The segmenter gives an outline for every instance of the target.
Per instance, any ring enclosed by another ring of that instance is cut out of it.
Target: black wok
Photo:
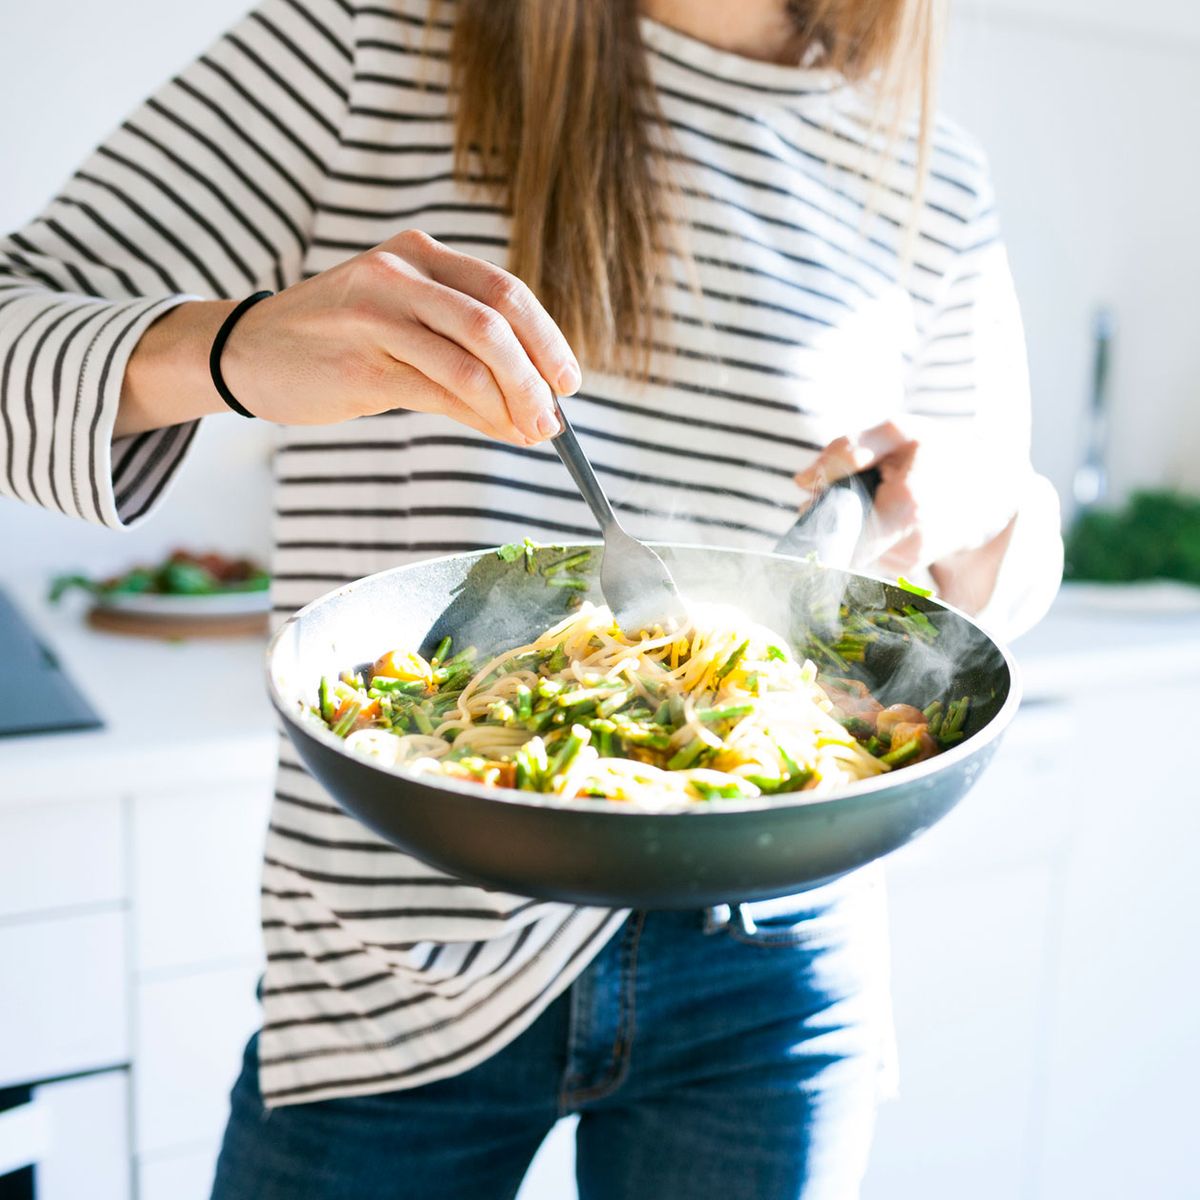
[[[783,895],[835,878],[901,847],[943,817],[965,795],[990,759],[1019,703],[1012,658],[967,617],[931,599],[918,597],[881,581],[778,555],[673,545],[657,546],[686,596],[736,602],[748,615],[801,643],[808,626],[825,621],[839,598],[858,611],[912,603],[940,629],[931,650],[918,652],[914,644],[887,645],[867,663],[874,692],[885,704],[902,700],[923,706],[936,697],[971,696],[965,740],[933,759],[856,785],[841,796],[813,802],[802,794],[757,800],[697,803],[684,813],[647,813],[605,800],[562,800],[382,767],[346,751],[342,741],[301,711],[314,701],[318,681],[399,645],[420,645],[427,654],[448,633],[459,647],[472,643],[485,655],[530,641],[563,616],[564,593],[490,551],[456,555],[388,570],[336,589],[298,612],[277,632],[268,649],[268,687],[303,763],[343,807],[395,846],[463,880],[531,897],[620,907],[687,908]],[[589,598],[601,603],[594,562]],[[539,552],[548,558],[561,558],[562,549]]]

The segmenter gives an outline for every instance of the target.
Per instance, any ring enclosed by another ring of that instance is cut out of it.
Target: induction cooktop
[[[0,588],[0,737],[85,730],[102,728],[103,722],[62,667],[52,650],[40,640],[11,599]]]

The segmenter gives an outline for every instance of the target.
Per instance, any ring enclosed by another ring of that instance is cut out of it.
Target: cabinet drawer
[[[137,1170],[139,1200],[209,1200],[220,1142],[214,1142],[203,1147],[146,1157],[138,1161]]]
[[[0,1086],[73,1073],[128,1060],[126,989],[125,914],[119,910],[71,917],[24,921],[0,927],[0,963],[5,964],[5,983],[0,989]]]
[[[270,800],[270,784],[265,780],[211,791],[136,798],[133,809],[133,868],[135,964],[140,973],[260,959],[262,949],[259,922],[259,886],[262,850]]]
[[[121,900],[124,896],[123,869],[122,806],[118,797],[77,801],[48,801],[0,807],[0,917]]]
[[[220,1138],[228,1113],[228,1094],[238,1073],[245,1043],[258,1025],[261,1013],[255,996],[258,968],[238,968],[158,979],[137,987],[138,1019],[135,1055],[137,1070],[134,1083],[135,1149],[139,1155],[152,1155]]]
[[[69,1080],[35,1089],[35,1101],[47,1107],[49,1144],[36,1169],[36,1200],[128,1200],[130,1193],[130,1144],[128,1124],[128,1085],[126,1071],[114,1071],[79,1079]]]

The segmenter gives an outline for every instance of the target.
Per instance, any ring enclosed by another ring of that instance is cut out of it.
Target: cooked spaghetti
[[[427,661],[411,651],[392,651],[365,670],[322,681],[316,714],[355,751],[390,765],[567,798],[594,797],[662,808],[684,803],[805,792],[816,798],[840,791],[855,782],[931,756],[960,736],[967,701],[925,709],[899,704],[885,709],[855,680],[819,674],[814,662],[794,654],[781,637],[725,606],[696,605],[686,626],[669,632],[657,627],[631,640],[616,626],[608,609],[586,603],[531,643],[504,651],[476,669],[474,648],[452,655],[448,637]]]

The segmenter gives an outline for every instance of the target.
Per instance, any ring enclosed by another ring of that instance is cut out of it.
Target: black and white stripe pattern
[[[739,60],[645,21],[644,38],[667,127],[656,143],[654,164],[680,188],[677,220],[695,258],[695,277],[680,264],[659,298],[657,344],[645,386],[586,365],[584,391],[570,402],[573,420],[619,510],[638,534],[765,549],[791,525],[796,497],[792,478],[831,437],[908,412],[990,476],[1004,520],[1028,457],[1021,337],[983,165],[970,141],[941,123],[909,269],[902,260],[916,149],[905,135],[882,160],[865,102],[833,75]],[[189,297],[238,297],[260,288],[281,289],[413,225],[464,251],[504,263],[510,225],[493,195],[453,176],[444,19],[426,32],[427,0],[357,6],[348,0],[269,0],[123,124],[34,223],[0,244],[0,492],[114,527],[141,519],[162,495],[195,431],[185,426],[112,442],[112,427],[127,356],[150,321]],[[408,1086],[464,1070],[515,1037],[590,960],[624,915],[533,901],[461,884],[397,853],[341,811],[301,769],[284,744],[264,869],[265,1021],[261,1044],[263,1093],[272,1105]],[[410,558],[501,543],[528,534],[548,540],[593,536],[593,521],[552,452],[495,444],[442,418],[399,411],[343,427],[282,429],[276,462],[274,608],[287,614],[332,586]]]

